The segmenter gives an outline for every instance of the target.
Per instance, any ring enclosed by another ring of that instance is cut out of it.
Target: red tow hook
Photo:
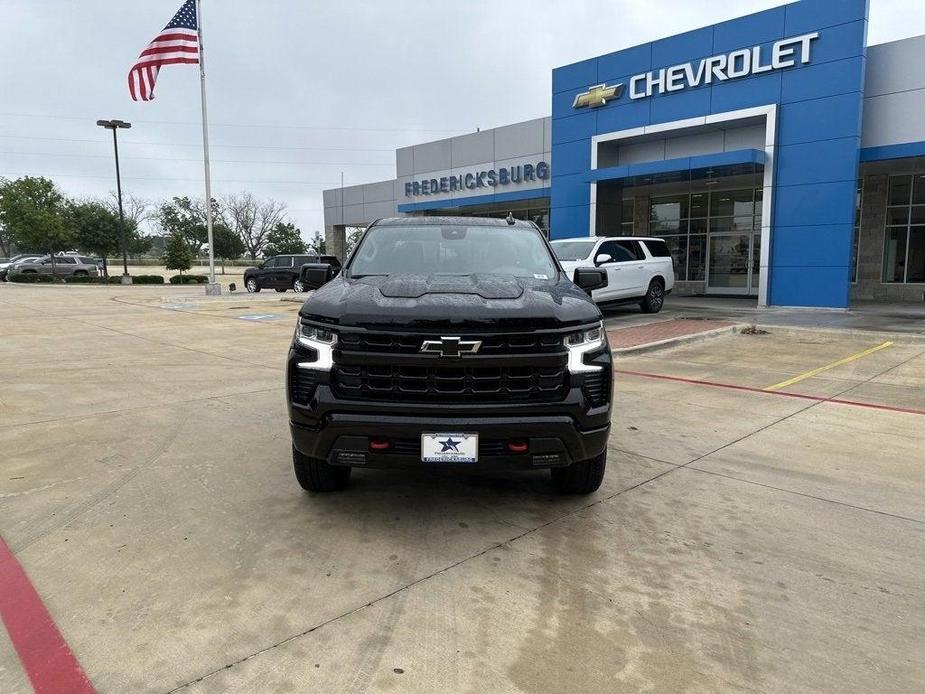
[[[528,442],[521,440],[512,440],[507,442],[506,446],[509,452],[518,454],[521,453],[526,453],[528,450]]]
[[[390,449],[392,445],[390,439],[379,437],[369,439],[369,450],[376,452],[385,451]]]

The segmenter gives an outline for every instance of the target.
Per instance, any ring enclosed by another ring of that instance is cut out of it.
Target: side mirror
[[[600,253],[595,258],[595,264],[599,266],[613,261],[613,259],[611,255],[604,253]]]
[[[606,271],[592,268],[578,268],[574,270],[573,278],[573,282],[580,288],[590,295],[593,290],[600,289],[608,285],[607,275]]]
[[[313,263],[303,265],[300,272],[300,277],[304,285],[309,289],[318,289],[336,276],[337,270],[331,265],[327,263]]]

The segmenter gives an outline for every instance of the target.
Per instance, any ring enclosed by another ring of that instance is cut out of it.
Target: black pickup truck
[[[507,469],[550,469],[555,487],[564,493],[590,493],[599,488],[605,472],[611,408],[612,364],[600,312],[588,294],[606,284],[606,273],[596,268],[579,268],[568,278],[538,227],[528,221],[474,218],[416,217],[379,220],[368,228],[343,270],[321,263],[303,267],[305,285],[317,289],[301,308],[287,363],[287,393],[295,475],[304,490],[331,491],[345,488],[353,467],[388,468],[459,465]]]
[[[338,269],[340,264],[336,257],[331,255],[292,255],[288,254],[272,256],[256,267],[247,268],[244,273],[244,285],[248,292],[258,292],[262,289],[274,289],[278,292],[284,292],[291,289],[298,293],[306,291],[301,279],[301,270],[304,264],[327,263]]]

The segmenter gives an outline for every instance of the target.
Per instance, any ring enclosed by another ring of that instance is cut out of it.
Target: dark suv
[[[287,255],[272,256],[257,267],[247,268],[244,273],[244,283],[248,292],[259,292],[262,288],[274,289],[278,292],[284,292],[289,289],[299,292],[307,291],[300,277],[300,272],[303,265],[308,264],[327,263],[339,269],[340,264],[335,256],[327,255]]]
[[[610,421],[612,362],[599,311],[587,293],[606,284],[606,273],[596,268],[579,268],[568,278],[539,229],[531,222],[472,218],[419,217],[380,220],[369,227],[342,271],[320,264],[303,269],[308,288],[320,287],[302,306],[287,364],[287,392],[295,474],[303,489],[328,492],[345,487],[353,467],[386,468],[464,465],[486,468],[551,469],[555,485],[562,492],[589,493],[598,489],[605,472]]]

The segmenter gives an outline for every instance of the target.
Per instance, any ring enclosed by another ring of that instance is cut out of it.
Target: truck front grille
[[[335,364],[332,374],[333,389],[340,398],[388,401],[462,403],[469,402],[507,402],[514,401],[553,402],[563,398],[567,389],[567,375],[565,366],[533,366],[525,365],[498,367],[460,365],[456,362],[448,365],[354,364]]]
[[[479,354],[489,356],[547,354],[565,351],[562,334],[528,334],[480,335],[475,338],[481,341]],[[406,335],[387,333],[346,333],[340,333],[338,349],[347,352],[404,354],[416,354],[420,352],[423,339],[431,339],[418,335]]]

